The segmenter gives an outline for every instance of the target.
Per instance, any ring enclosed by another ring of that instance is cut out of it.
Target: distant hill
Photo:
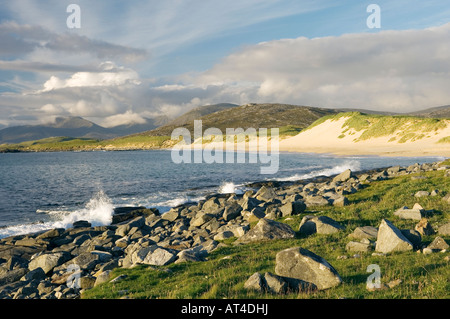
[[[221,104],[207,105],[198,107],[193,109],[171,121],[167,125],[181,126],[186,124],[191,123],[195,120],[203,116],[220,111],[239,106],[235,104],[225,103],[219,103]]]
[[[8,127],[0,130],[0,144],[11,143],[18,143],[33,140],[38,140],[46,138],[63,136],[66,137],[100,139],[108,139],[120,136],[132,134],[155,128],[168,122],[168,117],[160,117],[153,119],[147,119],[146,124],[139,124],[123,125],[110,128],[106,128],[80,117],[57,117],[53,123],[38,125],[29,125]]]
[[[447,106],[434,107],[419,111],[408,113],[408,115],[430,118],[450,118],[450,105],[445,105]]]
[[[326,115],[339,113],[337,110],[285,104],[266,103],[260,104],[251,103],[245,105],[230,107],[208,114],[201,116],[201,113],[190,114],[187,121],[185,116],[182,120],[176,119],[168,124],[152,130],[138,134],[139,135],[162,136],[170,136],[173,130],[178,127],[186,127],[193,135],[194,125],[193,120],[202,120],[202,126],[203,130],[212,127],[218,128],[225,134],[227,128],[241,128],[245,129],[250,128],[270,128],[288,126],[294,126],[300,128],[305,128],[318,119]]]

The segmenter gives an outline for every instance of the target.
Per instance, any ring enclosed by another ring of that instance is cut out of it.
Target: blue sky
[[[441,43],[447,41],[450,6],[444,1],[397,1],[251,0],[235,1],[201,0],[135,1],[75,1],[0,0],[0,98],[0,125],[16,125],[31,120],[35,122],[46,121],[60,115],[74,115],[86,117],[106,125],[139,120],[162,113],[175,116],[199,105],[223,102],[243,103],[250,102],[275,102],[326,107],[356,107],[404,111],[449,104],[450,97],[439,89],[447,73],[447,64],[442,55],[448,48]],[[373,2],[381,7],[381,29],[369,29],[365,21],[369,15],[365,8]],[[81,7],[81,29],[68,29],[66,7],[73,2]],[[427,43],[422,55],[414,39],[421,39]],[[415,94],[422,80],[430,85]],[[422,60],[424,56],[435,57],[434,64]],[[404,61],[399,57],[403,50],[410,52]],[[371,85],[365,86],[360,82],[372,78]],[[382,97],[383,85],[389,83],[389,88]],[[418,74],[416,65],[425,65]],[[345,64],[347,69],[339,68]]]

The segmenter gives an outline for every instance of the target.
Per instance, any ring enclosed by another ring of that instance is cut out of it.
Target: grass
[[[386,136],[393,136],[389,141],[393,141],[398,140],[398,143],[404,143],[408,141],[414,141],[432,135],[448,126],[448,119],[424,118],[409,116],[391,116],[370,114],[370,115],[358,112],[346,112],[335,115],[328,115],[321,118],[314,122],[306,129],[310,129],[323,123],[328,120],[335,121],[346,117],[346,119],[342,127],[343,129],[341,137],[350,130],[354,132],[361,132],[361,135],[354,141],[359,141]],[[450,142],[450,137],[441,139],[439,143],[446,143]]]
[[[355,227],[369,225],[378,227],[382,218],[387,218],[401,229],[413,229],[417,221],[400,220],[392,213],[402,206],[412,207],[417,201],[426,209],[434,209],[435,213],[428,219],[435,229],[449,220],[449,205],[441,199],[444,194],[450,192],[450,179],[445,177],[443,171],[422,173],[427,179],[413,180],[410,175],[383,181],[372,182],[356,193],[348,196],[350,205],[341,208],[333,207],[318,207],[303,214],[279,220],[297,230],[303,216],[310,214],[326,215],[341,223],[346,229],[340,233],[329,235],[314,235],[286,240],[280,240],[236,246],[231,245],[232,239],[228,239],[225,246],[211,253],[207,261],[201,262],[174,264],[163,267],[138,266],[132,269],[117,268],[113,272],[113,278],[126,273],[127,279],[113,283],[105,283],[84,292],[82,298],[119,298],[125,296],[132,298],[158,298],[179,299],[203,298],[214,299],[225,298],[262,299],[267,298],[336,299],[341,298],[362,299],[410,299],[448,299],[450,295],[450,266],[443,258],[449,254],[435,253],[428,255],[415,252],[406,252],[390,254],[386,256],[373,256],[369,253],[362,253],[360,258],[352,258],[353,253],[345,252],[345,245],[350,241],[347,237]],[[276,253],[284,249],[296,246],[301,246],[325,258],[338,272],[343,280],[343,284],[330,289],[309,294],[301,293],[278,295],[267,293],[261,294],[244,289],[244,282],[255,272],[274,272]],[[400,278],[403,282],[395,288],[371,292],[366,289],[367,267],[372,264],[380,265],[382,283],[386,283]],[[419,190],[432,190],[440,189],[439,196],[416,198],[412,195]],[[427,245],[436,236],[425,236],[421,241]],[[346,259],[337,258],[344,255],[349,257]]]
[[[87,151],[109,149],[147,149],[160,148],[171,144],[170,137],[166,136],[149,136],[141,135],[139,136],[130,136],[106,140],[101,140],[84,138],[54,137],[33,141],[29,141],[16,144],[4,144],[0,145],[0,152],[10,152],[14,151],[31,152],[62,151]]]

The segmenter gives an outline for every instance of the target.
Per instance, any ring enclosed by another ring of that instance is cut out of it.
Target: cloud
[[[144,124],[146,123],[146,119],[130,110],[127,110],[125,113],[113,115],[106,118],[101,122],[101,125],[105,127],[113,127],[121,125],[134,124]]]
[[[38,25],[20,24],[14,21],[11,21],[0,24],[0,53],[0,57],[5,57],[17,59],[28,55],[39,50],[44,50],[47,52],[57,52],[64,55],[74,56],[83,53],[87,53],[96,58],[103,60],[117,59],[125,63],[129,63],[139,61],[148,58],[148,52],[143,49],[129,47],[89,38],[85,36],[74,33],[58,33],[50,31]]]
[[[214,83],[226,86],[238,83],[243,91],[261,101],[273,101],[329,107],[372,107],[380,110],[405,111],[434,106],[448,104],[450,100],[447,80],[450,74],[450,61],[448,57],[450,53],[450,23],[442,26],[423,30],[385,31],[377,33],[365,33],[309,39],[304,37],[266,42],[247,47],[229,56],[196,79],[196,84]]]
[[[76,72],[69,78],[65,79],[61,79],[55,76],[51,76],[43,85],[43,89],[39,92],[45,92],[58,89],[76,87],[96,87],[117,86],[124,85],[128,83],[139,85],[140,83],[138,73],[130,68],[118,67],[113,63],[108,61],[102,63],[99,68],[103,72]]]

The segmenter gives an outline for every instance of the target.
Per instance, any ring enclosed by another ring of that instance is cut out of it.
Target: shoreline
[[[317,206],[329,206],[342,207],[348,205],[346,195],[354,193],[364,188],[364,184],[417,173],[438,170],[450,171],[450,165],[441,166],[441,162],[415,164],[405,167],[395,166],[378,168],[354,172],[347,170],[339,174],[330,176],[320,176],[294,181],[263,181],[245,184],[254,190],[241,194],[227,194],[213,193],[200,201],[181,204],[161,214],[156,208],[138,207],[115,207],[111,225],[92,227],[88,221],[78,220],[72,227],[65,229],[56,228],[28,234],[12,236],[0,239],[0,266],[11,264],[12,269],[0,271],[0,298],[36,298],[65,299],[79,298],[81,293],[110,280],[111,270],[119,267],[132,268],[137,265],[164,266],[177,262],[202,262],[213,251],[225,245],[221,242],[230,238],[237,238],[236,243],[245,244],[255,242],[255,235],[251,230],[250,224],[269,220],[276,226],[285,224],[274,222],[277,218],[297,215]],[[68,270],[74,265],[79,268],[81,278],[86,278],[77,289],[68,286]],[[266,237],[256,237],[262,240]]]

